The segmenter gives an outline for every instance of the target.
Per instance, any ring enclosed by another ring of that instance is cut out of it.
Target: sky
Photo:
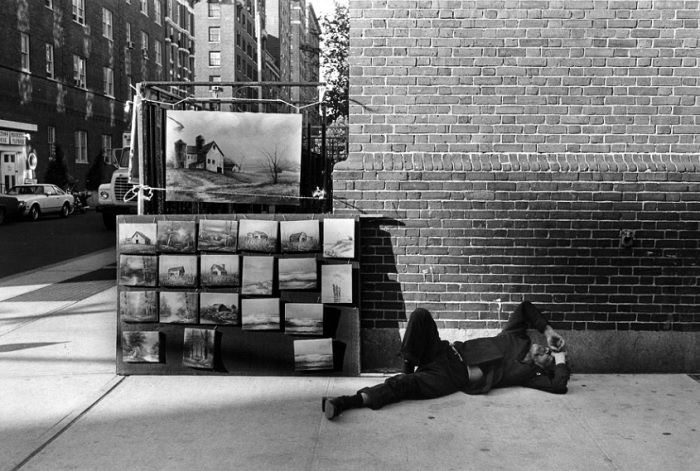
[[[313,0],[309,0],[313,6],[316,13],[319,17],[325,14],[331,14],[334,10],[334,0]],[[335,0],[340,4],[348,5],[348,0]]]

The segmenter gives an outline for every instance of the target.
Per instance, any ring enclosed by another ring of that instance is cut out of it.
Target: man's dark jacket
[[[467,386],[465,392],[472,394],[483,394],[494,388],[520,385],[563,395],[566,391],[571,369],[565,364],[555,365],[553,371],[546,371],[531,363],[522,362],[531,347],[531,341],[526,329],[531,328],[543,333],[548,323],[533,305],[526,300],[511,315],[501,333],[494,337],[482,338],[461,342],[455,342],[454,347],[460,354],[465,364],[469,366],[478,366],[483,370],[484,378],[475,385]]]

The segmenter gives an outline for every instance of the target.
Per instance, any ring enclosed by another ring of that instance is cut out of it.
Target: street
[[[106,230],[102,220],[102,215],[91,209],[83,214],[74,214],[65,219],[57,216],[46,216],[34,222],[25,219],[17,221],[8,221],[0,227],[0,278],[28,271],[74,258],[96,251],[115,246],[116,236],[115,232]]]

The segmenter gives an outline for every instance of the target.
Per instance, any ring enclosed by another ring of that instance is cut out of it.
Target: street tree
[[[61,146],[57,144],[55,148],[55,154],[53,158],[49,160],[49,163],[44,178],[44,182],[56,185],[61,188],[66,189],[73,180],[69,174],[63,151]]]
[[[327,116],[328,122],[334,122],[338,117],[343,116],[347,117],[349,113],[349,68],[348,64],[349,42],[349,14],[347,5],[340,4],[336,2],[333,14],[323,15],[320,20],[322,30],[321,37],[321,46],[320,61],[323,78],[327,84],[324,96],[324,103],[327,108]]]

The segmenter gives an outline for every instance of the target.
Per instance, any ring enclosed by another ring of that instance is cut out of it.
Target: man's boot
[[[359,408],[364,406],[363,399],[359,393],[353,396],[340,396],[331,398],[327,397],[322,397],[322,410],[328,420],[332,420],[346,410],[354,408]]]

